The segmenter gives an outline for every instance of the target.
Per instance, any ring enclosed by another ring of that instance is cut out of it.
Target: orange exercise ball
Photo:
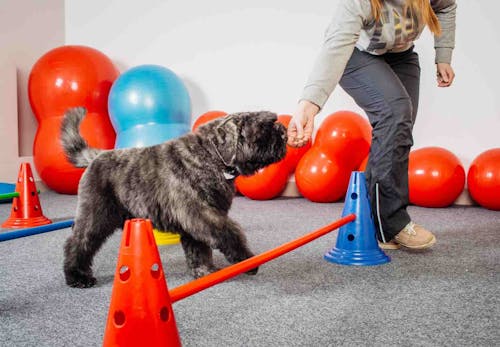
[[[298,164],[295,173],[295,179],[298,190],[304,197],[314,202],[334,202],[339,200],[345,196],[347,190],[351,172],[351,169],[341,163],[335,158],[330,158],[321,148],[313,146],[302,158]]]
[[[226,116],[227,114],[226,112],[217,110],[212,110],[214,111],[209,111],[204,113],[197,118],[194,123],[192,127],[192,131],[194,131],[201,125],[218,118]]]
[[[335,158],[352,170],[357,169],[364,158],[368,155],[371,143],[371,126],[367,119],[357,113],[350,111],[337,111],[327,116],[320,125],[316,133],[314,145],[322,148],[324,152],[332,158]]]
[[[294,172],[298,163],[305,153],[310,149],[312,145],[312,141],[310,139],[304,146],[300,147],[294,147],[287,145],[287,152],[284,160],[287,164],[290,170],[290,172]],[[293,116],[284,114],[278,116],[278,121],[282,124],[287,128]]]
[[[467,179],[468,189],[471,196],[477,203],[483,207],[493,210],[500,210],[500,148],[493,148],[482,153],[474,159],[468,171]]]
[[[369,156],[366,156],[361,163],[358,168],[357,171],[362,171],[363,173],[366,169],[367,163],[368,165]]]
[[[282,161],[270,165],[257,171],[256,173],[250,176],[238,176],[235,181],[236,189],[243,195],[254,200],[267,200],[272,199],[280,195],[286,187],[290,173],[289,169],[286,163],[282,159]]]
[[[69,106],[85,106],[89,112],[107,112],[108,95],[112,84],[119,74],[117,69],[109,58],[101,52],[91,47],[67,45],[53,49],[42,56],[34,65],[30,73],[28,89],[30,103],[36,117],[48,117],[47,115],[53,113],[57,115],[63,114]]]
[[[445,207],[453,204],[464,189],[465,181],[465,171],[459,159],[453,153],[446,149],[439,147],[424,147],[410,152],[408,174],[409,172],[409,199],[412,204],[425,207]]]
[[[35,138],[33,150],[35,166],[42,180],[48,187],[57,192],[67,194],[76,194],[79,180],[84,170],[76,168],[68,162],[62,150],[59,133],[63,114],[69,107],[82,106],[86,107],[89,113],[83,121],[81,127],[81,133],[91,146],[99,148],[112,149],[114,145],[116,135],[109,119],[107,104],[109,91],[114,81],[120,74],[110,59],[98,50],[84,46],[73,46],[69,45],[56,48],[43,55],[34,65],[29,76],[28,89],[30,104],[39,124]]]

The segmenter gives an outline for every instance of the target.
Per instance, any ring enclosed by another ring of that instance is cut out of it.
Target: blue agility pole
[[[71,227],[75,221],[72,219],[66,220],[55,222],[40,226],[27,228],[23,229],[8,231],[0,231],[0,242],[1,242],[18,238],[30,236],[37,234],[44,233],[60,229]]]

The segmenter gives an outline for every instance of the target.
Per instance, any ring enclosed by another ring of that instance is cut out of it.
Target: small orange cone
[[[132,219],[125,222],[113,287],[103,346],[169,346],[176,347],[181,345],[166,281],[155,241],[151,222],[146,219]]]
[[[29,163],[26,162],[21,164],[15,190],[19,195],[18,197],[14,197],[13,199],[10,217],[2,224],[2,228],[24,228],[38,226],[52,223],[52,221],[44,216],[42,210],[38,195],[38,191],[36,187],[31,168]]]

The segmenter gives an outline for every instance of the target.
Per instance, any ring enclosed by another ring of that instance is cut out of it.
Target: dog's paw
[[[79,272],[73,272],[70,274],[66,273],[66,284],[71,287],[78,288],[89,288],[95,285],[97,281],[95,277],[94,277],[90,274],[86,274]]]
[[[203,267],[199,267],[199,268],[192,269],[192,276],[196,279],[203,277],[211,273],[207,268]]]
[[[257,268],[254,268],[246,272],[247,275],[256,275],[258,273],[259,267],[255,267]]]
[[[202,265],[204,266],[200,266],[191,270],[192,274],[195,279],[208,275],[219,270],[221,270],[220,269],[214,266],[208,266]]]

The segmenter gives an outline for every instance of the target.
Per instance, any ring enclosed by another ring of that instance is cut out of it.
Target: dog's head
[[[223,118],[220,118],[199,127],[198,131],[206,136],[212,143],[226,166],[233,167],[242,175],[249,175],[254,174],[257,170],[283,159],[286,153],[286,144],[287,140],[286,129],[283,125],[277,122],[277,115],[274,113],[264,111],[260,112],[246,112],[230,114]]]

